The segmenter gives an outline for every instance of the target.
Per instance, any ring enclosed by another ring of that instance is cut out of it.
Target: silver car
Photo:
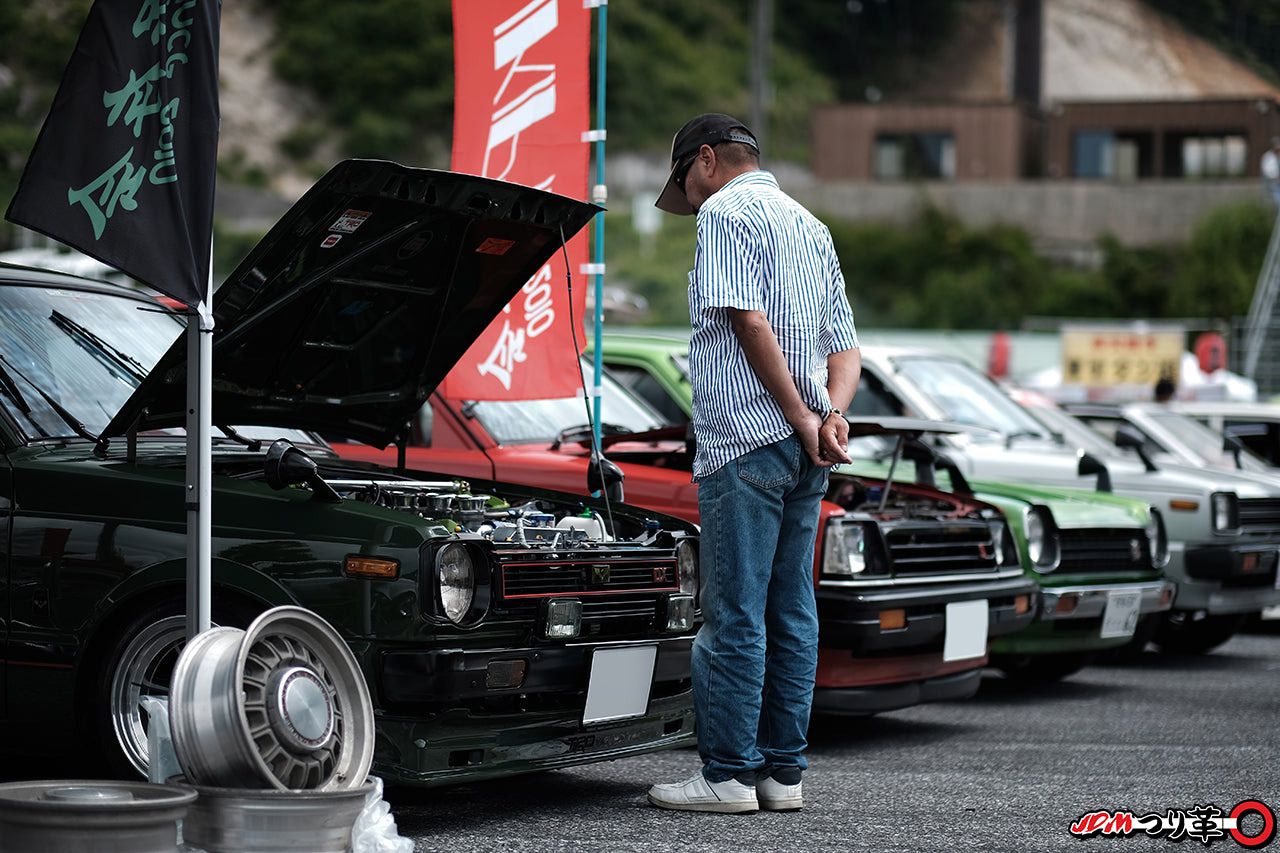
[[[1170,560],[1165,573],[1179,585],[1173,608],[1156,624],[1152,638],[1165,652],[1203,652],[1228,640],[1246,618],[1280,602],[1276,571],[1280,541],[1280,480],[1233,471],[1196,468],[1153,460],[1120,448],[1059,409],[1037,409],[1035,415],[962,359],[929,351],[884,347],[863,347],[863,377],[850,414],[906,414],[986,427],[992,432],[937,437],[935,441],[954,458],[965,474],[976,479],[1018,479],[1049,485],[1082,487],[1086,485],[1147,501],[1162,512],[1169,538]]]

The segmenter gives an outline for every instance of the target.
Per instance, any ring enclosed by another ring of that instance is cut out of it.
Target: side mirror
[[[589,493],[603,492],[609,501],[623,502],[623,488],[622,484],[625,476],[621,468],[594,449],[590,458],[587,477],[587,486]]]
[[[1097,475],[1096,490],[1102,492],[1112,492],[1112,487],[1108,469],[1104,463],[1096,457],[1086,452],[1082,452],[1079,457],[1078,468],[1078,476],[1084,476]]]
[[[1148,453],[1146,436],[1127,425],[1120,425],[1116,430],[1114,442],[1119,448],[1127,448],[1135,450],[1142,461],[1147,471],[1159,470]]]
[[[316,463],[304,452],[285,439],[277,439],[268,450],[265,466],[265,473],[268,486],[279,491],[290,486],[304,483],[310,487],[313,493],[313,499],[328,502],[340,503],[343,498],[319,475]]]

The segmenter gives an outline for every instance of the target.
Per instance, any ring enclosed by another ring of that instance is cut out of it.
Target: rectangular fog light
[[[571,639],[577,637],[580,632],[582,613],[582,604],[579,599],[561,598],[554,598],[545,600],[542,613],[542,636],[546,639]]]
[[[694,624],[694,600],[692,595],[678,594],[668,596],[666,602],[666,631],[671,632],[684,632],[692,629]]]

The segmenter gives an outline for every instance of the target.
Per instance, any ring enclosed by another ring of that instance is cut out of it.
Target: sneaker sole
[[[648,799],[651,805],[671,810],[677,810],[718,813],[737,814],[755,812],[759,810],[759,805],[755,802],[748,801],[738,802],[715,801],[701,802],[675,802],[658,799],[649,794]]]
[[[777,800],[770,800],[760,799],[758,804],[760,809],[770,811],[794,811],[802,809],[803,805],[803,801],[802,797],[796,797]]]

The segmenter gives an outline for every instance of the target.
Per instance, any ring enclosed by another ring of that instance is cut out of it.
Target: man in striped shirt
[[[672,170],[656,206],[673,214],[697,214],[697,248],[688,288],[692,328],[690,358],[696,450],[692,473],[699,490],[701,601],[704,622],[694,642],[692,670],[701,770],[684,782],[652,786],[649,802],[665,808],[719,812],[799,809],[803,804],[801,780],[817,658],[818,625],[811,571],[820,509],[831,465],[847,461],[848,424],[841,413],[854,396],[860,372],[858,341],[839,263],[827,227],[781,190],[772,174],[759,168],[759,145],[742,123],[721,113],[692,118],[675,136],[671,154]]]

